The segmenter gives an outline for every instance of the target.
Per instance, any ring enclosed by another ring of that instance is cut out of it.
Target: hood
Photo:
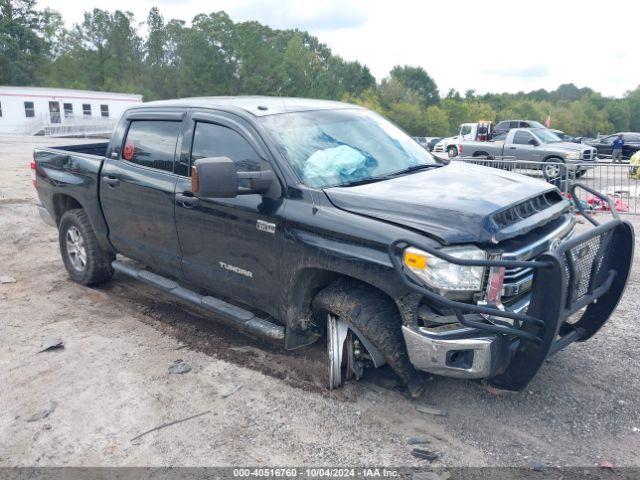
[[[576,150],[583,151],[592,148],[588,145],[579,144],[574,142],[566,142],[556,142],[543,145],[546,151],[547,150],[572,151]]]
[[[513,223],[508,223],[504,218],[519,219],[518,215],[507,215],[510,208],[546,193],[555,191],[555,187],[543,181],[497,169],[460,162],[453,162],[446,166],[373,183],[350,187],[332,187],[324,190],[330,200],[337,208],[410,228],[421,232],[446,244],[465,243],[485,243],[515,236],[544,224],[561,214],[566,208],[566,202],[562,202],[559,195],[553,194],[553,202],[563,204],[545,211],[533,210],[534,214],[522,221],[526,228],[514,228]],[[502,216],[493,218],[498,212],[506,212]]]
[[[447,146],[448,145],[452,143],[454,143],[458,140],[458,136],[455,136],[451,137],[447,137],[442,139],[435,144],[437,145],[441,144]]]

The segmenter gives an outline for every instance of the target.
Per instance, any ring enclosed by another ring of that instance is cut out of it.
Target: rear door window
[[[173,167],[178,136],[181,126],[181,122],[173,121],[145,120],[135,120],[130,124],[121,154],[123,160],[144,166],[169,172],[173,172]]]

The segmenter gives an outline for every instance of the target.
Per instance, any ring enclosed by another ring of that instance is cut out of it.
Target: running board
[[[284,340],[285,334],[285,328],[261,318],[251,312],[211,296],[204,296],[181,286],[175,281],[135,266],[129,265],[116,260],[111,265],[115,271],[159,289],[189,303],[218,315],[222,316],[247,333],[255,335],[272,340]]]

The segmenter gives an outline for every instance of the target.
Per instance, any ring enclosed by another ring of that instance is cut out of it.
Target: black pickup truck
[[[331,389],[362,375],[365,368],[389,364],[415,396],[424,388],[422,371],[451,377],[485,379],[496,388],[519,391],[526,386],[548,356],[574,342],[588,340],[607,321],[624,291],[632,259],[633,229],[612,210],[613,218],[602,224],[585,215],[592,228],[578,230],[570,205],[552,184],[504,171],[456,162],[444,166],[394,125],[366,109],[338,102],[260,97],[218,98],[212,97],[153,102],[129,110],[122,116],[109,142],[35,150],[33,166],[42,219],[58,228],[62,258],[72,280],[88,286],[109,280],[115,272],[134,278],[225,319],[252,335],[280,342],[287,350],[302,347],[322,339],[326,341],[327,383]]]

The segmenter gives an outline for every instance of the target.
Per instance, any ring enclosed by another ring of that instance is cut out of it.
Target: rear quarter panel
[[[86,212],[102,247],[106,249],[111,249],[107,236],[107,226],[100,207],[98,194],[100,173],[104,157],[86,154],[76,154],[64,150],[46,148],[34,150],[34,158],[36,165],[37,190],[40,201],[58,224],[62,213],[55,207],[63,196],[68,196],[77,202]]]

